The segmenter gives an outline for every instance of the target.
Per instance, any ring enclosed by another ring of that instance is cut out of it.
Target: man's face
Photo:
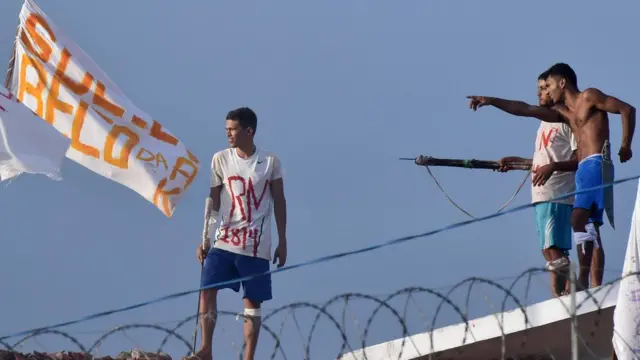
[[[539,81],[538,79],[538,89],[537,94],[539,101],[539,105],[542,106],[549,106],[553,104],[553,102],[551,98],[547,89],[547,85],[545,80],[544,79],[540,79]]]
[[[248,131],[241,126],[238,121],[226,119],[226,132],[229,144],[233,148],[240,146],[246,143],[250,136]]]
[[[556,103],[564,101],[564,91],[565,79],[561,79],[551,76],[546,79],[546,89],[553,102]]]

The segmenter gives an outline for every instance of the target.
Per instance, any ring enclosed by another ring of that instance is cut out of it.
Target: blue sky
[[[224,114],[234,107],[250,105],[259,115],[258,144],[279,154],[287,172],[289,264],[297,263],[466,220],[466,216],[449,204],[422,168],[395,159],[425,154],[441,157],[495,159],[507,155],[531,156],[537,120],[511,117],[494,109],[468,110],[466,95],[490,95],[535,102],[536,76],[554,62],[563,61],[575,67],[581,88],[595,86],[637,106],[638,52],[634,24],[640,5],[630,0],[605,5],[595,1],[567,2],[409,1],[395,2],[330,0],[311,2],[284,0],[274,2],[130,1],[89,2],[71,0],[56,2],[40,1],[39,6],[83,48],[136,104],[164,124],[207,164],[213,153],[225,147]],[[0,255],[0,284],[2,292],[0,335],[50,324],[196,287],[200,277],[194,251],[201,236],[203,199],[208,193],[206,172],[201,172],[170,220],[134,192],[66,160],[62,183],[28,175],[0,188],[3,240]],[[513,277],[525,269],[544,265],[538,246],[532,209],[404,244],[274,275],[274,300],[264,306],[270,310],[295,301],[321,303],[342,292],[386,294],[407,286],[445,287],[473,275],[494,278]],[[437,168],[433,170],[448,191],[474,214],[484,215],[496,210],[510,197],[524,175]],[[196,311],[196,295],[192,295],[66,328],[86,345],[99,337],[95,332],[128,323],[158,323],[182,319]],[[616,232],[605,226],[606,282],[620,275],[637,184],[631,181],[615,188]],[[8,59],[22,1],[0,1],[0,59]],[[112,337],[99,349],[102,355],[137,346],[153,351],[159,342],[157,333],[147,330]],[[216,332],[216,353],[225,358],[241,343],[241,324],[229,317]],[[312,358],[334,357],[340,348],[334,330],[324,323],[312,342]],[[472,316],[496,311],[502,298],[494,291],[474,289]],[[399,327],[376,319],[368,343],[399,337]],[[287,356],[295,359],[303,347],[292,319],[286,324]],[[219,309],[237,312],[242,309],[239,295],[227,291],[220,296]],[[45,350],[73,349],[68,341],[50,335],[38,340]],[[530,302],[548,298],[547,276],[538,276]],[[618,178],[636,175],[640,155],[615,169]],[[611,115],[611,138],[616,154],[621,138],[620,116]],[[427,319],[433,314],[434,298],[418,300]],[[302,310],[298,320],[306,323],[305,338],[315,313]],[[173,340],[165,350],[180,356],[185,349]],[[439,317],[439,324],[458,322],[452,311]],[[514,204],[530,202],[529,183]],[[259,351],[271,350],[272,343],[263,332]],[[123,224],[120,233],[108,233],[106,223]],[[353,310],[366,323],[368,304]],[[190,322],[181,333],[190,340],[194,325]],[[31,340],[23,350],[44,350]],[[426,325],[413,324],[411,331],[423,331]],[[342,306],[331,310],[339,317]]]

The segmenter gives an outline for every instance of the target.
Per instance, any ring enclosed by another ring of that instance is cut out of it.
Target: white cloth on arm
[[[207,197],[205,203],[204,223],[203,232],[203,246],[205,243],[210,245],[211,235],[214,231],[218,216],[218,211],[213,211],[213,201],[211,197]]]
[[[205,201],[204,221],[202,238],[203,242],[203,247],[205,244],[211,245],[211,237],[215,230],[215,226],[219,215],[219,211],[213,209],[213,199],[208,195]],[[217,170],[215,164],[214,158],[212,158],[211,166],[211,170],[210,187],[212,188],[223,185],[218,181]]]

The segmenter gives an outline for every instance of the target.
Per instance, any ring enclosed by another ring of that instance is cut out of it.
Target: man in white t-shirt
[[[257,125],[257,116],[251,109],[244,107],[229,112],[226,118],[226,131],[230,147],[214,154],[211,165],[211,186],[210,195],[206,200],[203,245],[198,248],[197,258],[203,264],[202,287],[246,277],[255,276],[242,282],[244,311],[245,360],[254,359],[261,322],[261,303],[272,298],[271,279],[269,272],[271,256],[271,212],[273,208],[279,241],[274,253],[273,262],[278,261],[278,268],[286,263],[287,251],[286,228],[286,203],[283,184],[283,169],[277,155],[254,146],[254,137]],[[216,308],[217,291],[226,288],[239,292],[240,282],[203,290],[201,295],[202,333],[202,348],[190,359],[212,360],[212,337],[216,319]],[[210,247],[210,238],[215,229],[213,248]]]
[[[519,157],[505,157],[500,160],[502,167],[499,171],[505,172],[511,169],[508,163],[525,161],[532,165],[532,203],[536,204],[535,211],[537,231],[543,255],[546,261],[546,268],[551,271],[552,292],[554,296],[560,296],[569,291],[567,277],[569,266],[569,252],[572,247],[572,237],[571,216],[573,208],[573,196],[564,199],[548,202],[552,199],[575,191],[575,171],[577,167],[577,159],[575,155],[577,144],[569,126],[564,123],[558,123],[540,122],[535,143],[535,151],[532,159],[526,159]],[[552,107],[553,104],[546,89],[546,74],[542,73],[538,78],[538,98],[540,106]],[[524,103],[516,104],[507,100],[498,99],[495,106],[514,115],[519,115],[516,105],[523,106]]]

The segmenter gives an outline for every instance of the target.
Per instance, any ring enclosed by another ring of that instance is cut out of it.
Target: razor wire
[[[12,334],[0,338],[0,345],[11,350],[17,345],[10,345],[7,340],[14,337],[35,338],[44,334],[55,334],[65,337],[70,340],[74,339],[70,334],[57,329],[118,313],[181,297],[208,289],[243,281],[262,274],[250,276],[214,284],[196,289],[167,295],[162,297],[118,309],[105,311],[74,320]],[[267,273],[275,273],[298,268],[370,251],[412,240],[433,235],[470,224],[487,220],[531,207],[535,204],[525,204],[503,212],[490,214],[479,218],[456,223],[420,234],[412,235],[390,240],[379,244],[319,258],[313,260],[268,271]],[[384,300],[379,297],[357,293],[350,293],[334,298],[331,303],[335,303],[339,298],[345,301],[354,299],[367,300],[378,304],[377,308],[366,323],[365,331],[360,337],[362,341],[361,345],[363,349],[366,344],[365,340],[374,317],[383,309],[393,314],[402,328],[402,335],[406,337],[408,333],[405,320],[396,309],[388,304],[388,299]],[[310,341],[318,320],[323,317],[329,320],[334,325],[336,330],[342,329],[335,318],[326,311],[327,304],[320,306],[309,303],[297,303],[288,305],[266,316],[265,320],[270,318],[279,312],[295,309],[315,309],[317,313],[312,330],[307,337],[308,341],[305,346],[305,359],[310,359]],[[524,307],[510,290],[488,279],[474,277],[464,281],[470,283],[469,294],[474,283],[485,283],[495,286],[504,292],[505,298],[502,303],[502,309],[509,298],[515,302],[524,315],[524,323],[528,324],[527,315]],[[125,329],[138,328],[147,328],[166,332],[167,337],[176,337],[185,345],[190,348],[189,344],[184,337],[178,336],[174,330],[155,324],[132,324],[112,330],[109,334],[121,332]],[[454,308],[460,309],[452,304],[448,296],[431,289],[419,288],[406,288],[395,294],[413,294],[417,292],[425,292],[440,298],[442,302],[438,307],[436,315],[445,303]],[[553,201],[570,197],[578,193],[585,192],[607,187],[634,180],[640,179],[640,175],[625,178],[595,187],[561,195],[548,201]],[[279,335],[266,324],[262,324],[263,331],[272,337],[276,343],[270,359],[275,359],[278,354],[282,355],[286,358]],[[348,350],[354,352],[352,345],[344,331],[338,331],[343,341],[338,354]],[[82,353],[91,353],[101,342],[96,342],[86,350],[79,342],[74,343]],[[463,312],[457,312],[465,323],[465,340],[468,330],[468,319]],[[1,353],[0,360],[16,359],[20,358],[9,354]],[[503,326],[499,324],[503,340],[505,336]],[[233,314],[229,312],[217,312],[224,316]],[[430,326],[433,332],[436,316]],[[503,359],[506,352],[503,344],[502,355]],[[402,339],[402,348],[404,349],[406,339]],[[534,272],[545,271],[536,268]],[[469,298],[467,298],[467,308],[469,305]],[[403,354],[401,350],[397,359]],[[190,318],[194,319],[198,317],[194,315]],[[367,359],[365,354],[361,359]],[[431,341],[432,351],[434,345]],[[180,323],[185,324],[188,320]]]
[[[353,292],[336,295],[323,303],[297,302],[266,311],[262,320],[257,352],[261,359],[328,359],[355,360],[378,359],[404,359],[403,354],[410,353],[411,359],[452,359],[473,351],[474,339],[485,336],[486,329],[473,329],[480,319],[493,316],[499,332],[489,339],[493,347],[491,359],[557,359],[563,356],[558,350],[544,345],[548,339],[536,339],[528,334],[537,326],[531,320],[527,303],[533,276],[551,272],[544,268],[531,268],[515,276],[510,284],[504,285],[490,278],[471,277],[459,282],[445,291],[441,288],[407,287],[388,295],[371,295]],[[109,356],[97,356],[98,349],[110,338],[131,330],[155,331],[163,335],[157,345],[150,343],[140,344],[132,351],[121,352],[115,359],[172,360],[164,348],[171,346],[184,349],[184,355],[190,355],[192,345],[187,340],[198,314],[193,314],[176,323],[151,324],[135,323],[118,326],[101,334],[93,341],[84,344],[71,330],[46,329],[33,332],[12,343],[7,340],[0,341],[0,360],[65,360],[114,359]],[[603,303],[621,280],[632,277],[640,280],[640,272],[635,272],[608,282],[599,287],[573,293],[581,298],[572,310],[569,304],[570,295],[549,299],[560,304],[568,319],[586,308],[591,320],[581,323],[578,338],[581,359],[600,359],[612,355],[590,344],[606,341],[611,342],[613,330],[610,326],[613,316],[611,299],[607,305]],[[52,335],[68,340],[75,347],[64,351],[21,353],[25,343],[46,335]],[[495,291],[499,306],[487,315],[477,318],[470,316],[471,299],[486,298],[488,291]],[[438,319],[446,309],[456,316],[454,322],[462,329],[446,338],[436,332]],[[242,318],[240,314],[230,311],[218,310],[213,340],[214,349],[222,347],[219,335],[225,319]],[[389,341],[383,355],[379,350],[373,355],[370,345]],[[370,341],[371,334],[382,329],[387,331],[385,340]],[[513,320],[505,327],[505,311],[519,315],[515,325]],[[360,315],[365,321],[357,321],[353,303],[358,309],[368,309]],[[242,339],[241,326],[235,325],[233,331],[235,337]],[[425,333],[429,340],[419,344],[416,335]],[[240,360],[244,357],[243,344],[235,349]],[[524,295],[516,295],[515,287],[525,285]],[[420,328],[411,330],[412,324],[420,319]],[[323,340],[323,346],[311,346],[319,338]],[[452,295],[460,291],[465,295],[458,300]],[[396,329],[389,339],[390,329]],[[507,335],[517,340],[507,341]],[[563,336],[551,333],[545,336]],[[509,309],[508,302],[516,306]],[[142,347],[155,350],[142,351]],[[439,346],[439,340],[447,343]],[[385,319],[380,322],[375,322],[381,317]]]
[[[318,258],[308,261],[271,270],[265,272],[237,278],[232,280],[220,282],[199,288],[166,295],[158,298],[120,308],[100,312],[85,316],[79,319],[67,321],[56,324],[19,332],[0,337],[0,342],[12,337],[23,336],[32,333],[71,325],[84,322],[118,313],[124,312],[192,294],[208,289],[216,288],[249,280],[255,277],[267,274],[273,274],[330,261],[371,251],[417,239],[431,236],[444,232],[475,223],[484,221],[527,209],[535,206],[541,202],[535,203],[531,203],[512,208],[503,212],[494,213],[481,217],[455,223],[439,228],[419,234],[410,235],[386,241],[381,243]],[[552,199],[542,202],[551,202],[561,200],[582,193],[605,188],[634,180],[640,179],[640,174],[597,186],[560,195]]]

